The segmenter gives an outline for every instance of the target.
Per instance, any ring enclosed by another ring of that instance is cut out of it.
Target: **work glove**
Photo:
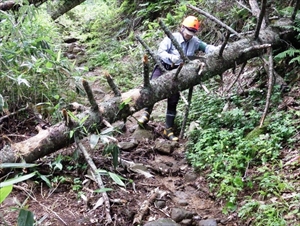
[[[212,53],[218,49],[218,47],[213,45],[207,45],[205,49],[205,53],[207,54],[211,54]]]
[[[170,55],[169,57],[170,61],[174,64],[178,64],[180,60],[180,56],[178,55]]]

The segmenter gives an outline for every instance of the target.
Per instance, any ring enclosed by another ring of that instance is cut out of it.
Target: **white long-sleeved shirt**
[[[188,56],[192,56],[196,53],[195,52],[199,50],[205,52],[207,45],[206,43],[200,40],[197,36],[193,36],[190,40],[186,41],[184,39],[181,33],[177,32],[176,32],[172,34],[174,37],[180,45],[184,53],[188,58]],[[158,53],[159,56],[162,61],[170,65],[173,63],[170,59],[171,54],[172,55],[176,55],[181,56],[176,48],[172,43],[171,39],[167,37],[165,37],[159,46]],[[178,65],[183,61],[181,60],[177,62],[176,61],[175,65]]]

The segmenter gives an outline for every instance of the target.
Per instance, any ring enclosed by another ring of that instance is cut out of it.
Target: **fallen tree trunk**
[[[118,120],[124,119],[143,108],[152,105],[161,100],[162,100],[179,91],[185,90],[202,82],[216,75],[220,75],[227,70],[250,59],[260,56],[264,51],[263,46],[271,46],[275,47],[281,44],[281,39],[278,30],[273,30],[270,28],[260,31],[259,38],[260,42],[254,40],[250,37],[228,44],[221,57],[219,55],[217,51],[198,60],[194,60],[183,66],[183,67],[175,79],[176,70],[170,71],[156,80],[152,80],[149,88],[137,88],[129,91],[102,103],[98,103],[101,116],[99,118],[99,111],[95,112],[95,107],[76,116],[80,119],[87,118],[82,126],[92,132],[96,128],[103,128],[102,117],[107,121],[111,123]],[[69,135],[71,130],[74,130],[78,124],[71,126],[66,125],[64,121],[44,130],[40,130],[37,135],[21,142],[5,146],[0,152],[0,159],[2,163],[17,162],[23,160],[27,162],[32,162],[40,158],[56,151],[75,141]],[[201,74],[198,74],[201,62],[205,64]]]

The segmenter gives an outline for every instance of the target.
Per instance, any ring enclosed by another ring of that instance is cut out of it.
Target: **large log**
[[[218,51],[200,59],[205,65],[200,76],[198,73],[200,66],[200,60],[193,60],[185,64],[175,80],[176,70],[170,71],[157,79],[151,81],[150,88],[137,88],[122,94],[121,97],[114,97],[102,103],[98,103],[100,112],[103,118],[110,123],[127,117],[145,107],[156,103],[179,91],[185,90],[202,82],[216,75],[220,75],[227,70],[250,59],[260,56],[265,50],[257,47],[259,45],[263,45],[268,44],[274,47],[281,44],[281,38],[278,30],[268,28],[261,31],[259,35],[259,42],[252,39],[254,37],[247,37],[238,41],[228,44],[220,58]],[[72,143],[73,139],[69,137],[70,131],[75,129],[77,125],[69,126],[65,125],[65,122],[61,122],[45,130],[40,130],[37,135],[21,142],[5,146],[0,152],[0,162],[4,163],[24,161],[28,162],[32,162],[40,158],[56,151],[67,145]],[[104,127],[99,116],[99,112],[95,112],[91,109],[79,114],[78,118],[88,117],[83,126],[91,131],[97,127],[98,129]],[[126,106],[120,110],[121,104],[128,101],[130,100]]]

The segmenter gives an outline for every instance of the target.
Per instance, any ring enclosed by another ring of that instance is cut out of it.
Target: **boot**
[[[176,114],[176,111],[173,111],[167,110],[166,119],[166,127],[164,131],[164,136],[171,141],[178,141],[178,137],[174,136],[173,129],[174,122]]]
[[[151,111],[150,109],[152,108],[145,108],[143,113],[142,115],[138,120],[138,124],[142,126],[144,126],[148,123],[150,118]]]

